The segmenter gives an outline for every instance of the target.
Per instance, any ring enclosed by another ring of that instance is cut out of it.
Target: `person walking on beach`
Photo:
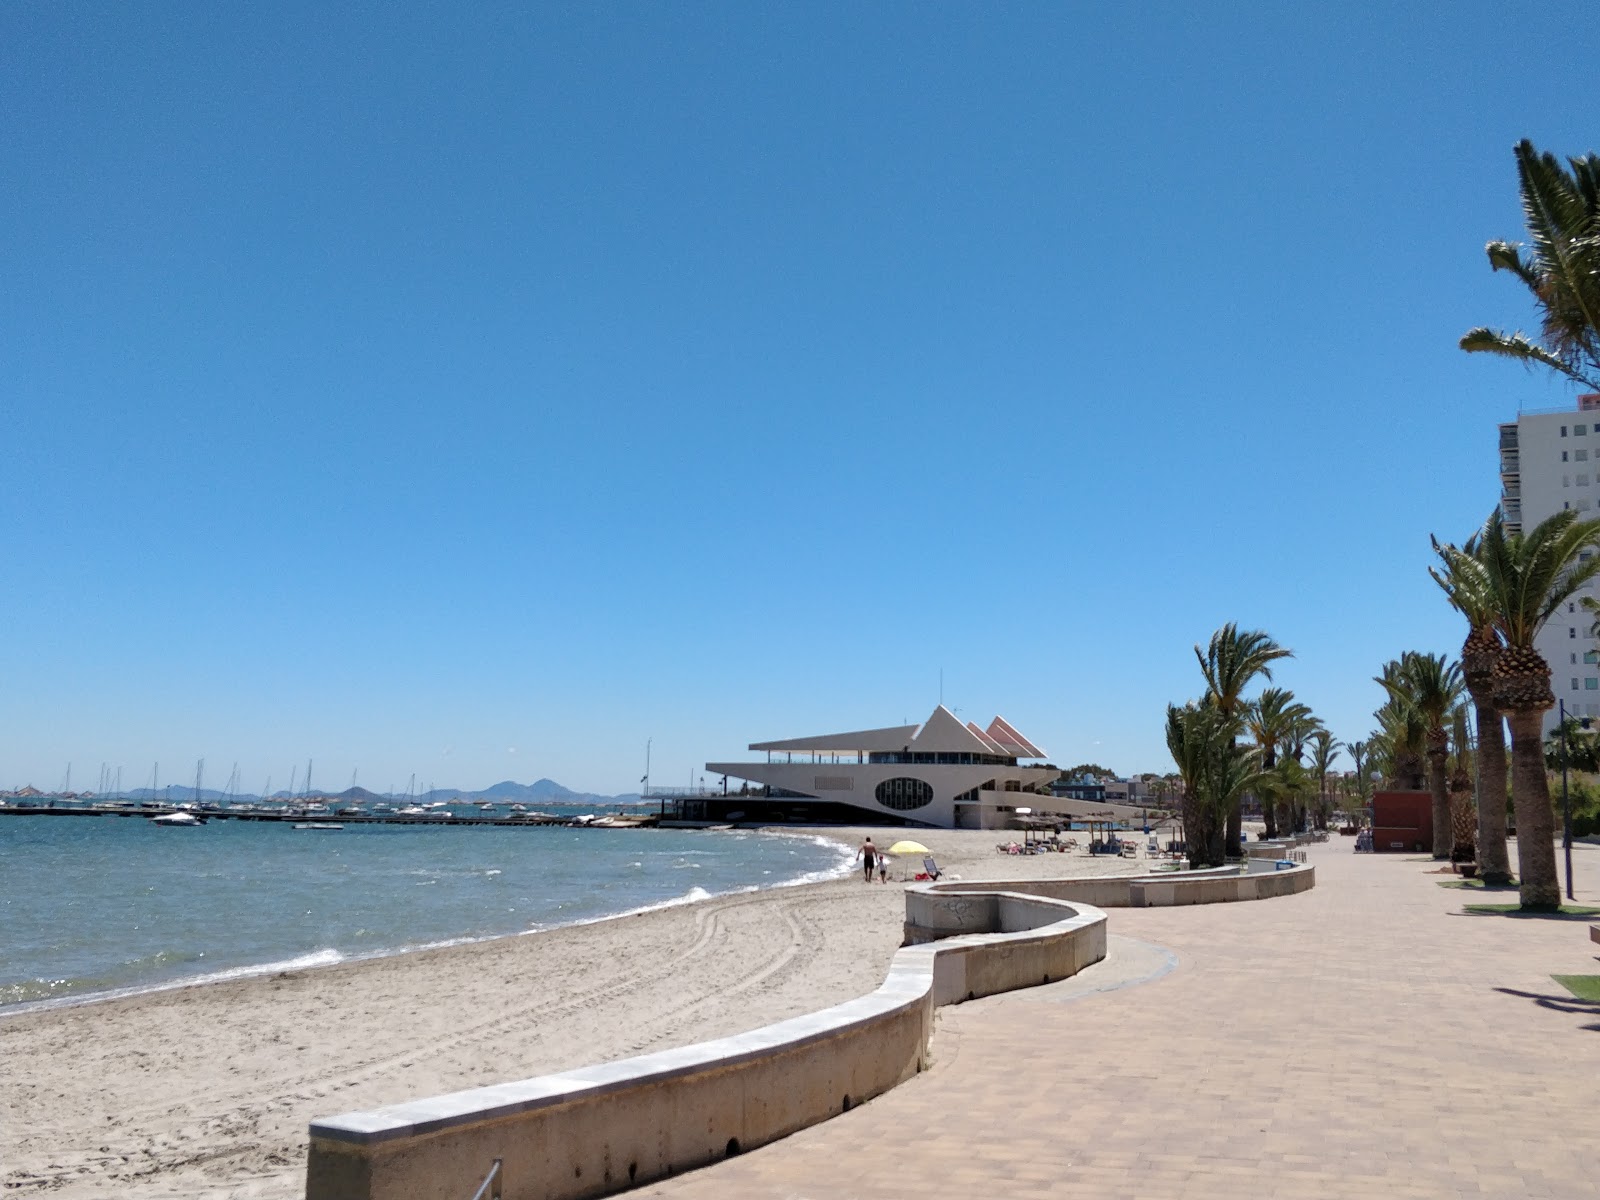
[[[878,855],[878,851],[869,835],[858,850],[857,858],[863,860],[864,868],[864,878],[866,882],[871,883]]]
[[[889,863],[889,856],[880,852],[878,856],[879,882],[885,885],[888,881]]]

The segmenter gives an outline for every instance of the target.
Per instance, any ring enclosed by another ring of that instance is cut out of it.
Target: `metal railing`
[[[502,1172],[502,1159],[496,1157],[487,1175],[470,1200],[502,1200],[501,1176]]]

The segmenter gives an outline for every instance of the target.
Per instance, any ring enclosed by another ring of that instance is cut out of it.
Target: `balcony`
[[[1521,497],[1520,486],[1513,485],[1503,488],[1501,500],[1503,505],[1508,503],[1520,507],[1520,501]]]

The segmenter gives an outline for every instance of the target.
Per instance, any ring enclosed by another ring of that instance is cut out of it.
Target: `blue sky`
[[[755,740],[921,720],[940,698],[982,724],[998,710],[1060,761],[1166,771],[1162,707],[1199,691],[1191,647],[1228,619],[1267,630],[1297,653],[1277,674],[1345,740],[1370,730],[1378,665],[1406,649],[1458,650],[1461,631],[1425,574],[1429,533],[1463,537],[1496,502],[1495,422],[1572,401],[1572,390],[1454,346],[1471,325],[1527,326],[1533,314],[1515,282],[1488,271],[1482,243],[1522,233],[1510,147],[1522,136],[1564,155],[1600,148],[1583,92],[1600,28],[1571,22],[1559,59],[1510,51],[1547,33],[1549,10],[1531,5],[1130,6],[773,4],[220,6],[42,4],[0,10],[0,464],[7,583],[0,651],[0,785],[93,785],[101,762],[123,766],[125,785],[238,766],[249,790],[315,757],[319,785],[485,784],[511,776],[609,792],[635,787],[651,737],[655,779],[671,783]]]

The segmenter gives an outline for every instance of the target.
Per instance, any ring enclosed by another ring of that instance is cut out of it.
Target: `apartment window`
[[[1571,476],[1564,474],[1562,478],[1562,487],[1570,487]]]
[[[1590,651],[1583,654],[1584,662],[1591,665],[1600,663],[1600,652]]]
[[[1585,690],[1594,691],[1600,691],[1600,678],[1594,677],[1585,677]]]
[[[1579,682],[1578,678],[1574,677],[1571,680],[1571,690],[1579,690]]]
[[[1577,656],[1575,651],[1570,654],[1570,663],[1575,666],[1577,662]]]
[[[1570,502],[1563,502],[1563,509],[1566,510],[1570,509]]]
[[[1567,451],[1563,451],[1561,454],[1561,461],[1566,462],[1569,460],[1569,455]]]
[[[1569,640],[1575,640],[1576,636],[1576,627],[1569,627]]]
[[[1560,437],[1564,438],[1568,436],[1567,426],[1564,425],[1560,427]]]
[[[1583,424],[1574,425],[1574,435],[1579,436],[1586,434],[1587,430],[1587,426]]]
[[[1588,457],[1588,450],[1580,449],[1574,453],[1574,461],[1587,461]]]

